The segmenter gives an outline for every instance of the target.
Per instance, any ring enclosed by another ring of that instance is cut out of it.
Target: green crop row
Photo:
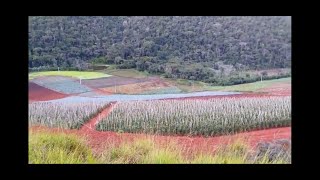
[[[94,116],[103,110],[109,103],[99,102],[73,103],[63,103],[41,102],[29,104],[29,125],[32,126],[37,125],[50,127],[61,128],[74,129],[78,129],[86,122]]]
[[[291,97],[272,97],[256,98],[248,97],[246,98],[218,98],[205,101],[201,100],[172,100],[160,101],[162,100],[148,101],[120,102],[107,117],[98,123],[96,129],[100,131],[120,131],[136,133],[167,134],[198,135],[210,136],[215,135],[230,134],[244,131],[277,127],[287,126],[291,124]]]

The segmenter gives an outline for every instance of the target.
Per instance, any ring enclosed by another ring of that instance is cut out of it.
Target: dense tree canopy
[[[65,67],[82,68],[84,63],[91,62],[117,64],[119,68],[134,68],[154,73],[164,74],[168,77],[173,77],[209,81],[215,81],[214,77],[223,76],[227,71],[234,72],[246,70],[280,68],[291,67],[291,21],[286,17],[234,17],[230,16],[224,17],[195,17],[171,16],[163,17],[155,16],[145,17],[125,16],[92,17],[88,16],[80,17],[68,16],[64,17],[29,17],[29,68],[44,66],[53,67]]]

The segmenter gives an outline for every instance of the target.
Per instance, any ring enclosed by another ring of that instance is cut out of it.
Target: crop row
[[[200,135],[210,136],[213,135],[230,134],[238,132],[256,129],[264,129],[274,127],[287,126],[291,124],[291,97],[275,97],[259,98],[223,98],[211,99],[206,101],[198,100],[190,100],[144,101],[120,102],[107,117],[100,122],[96,128],[101,131],[119,131],[141,133],[164,134],[177,134]]]
[[[95,102],[91,102],[81,103],[60,103],[44,102],[40,102],[29,104],[29,126],[37,125],[60,128],[79,129],[84,123],[103,110],[108,104],[104,102]]]

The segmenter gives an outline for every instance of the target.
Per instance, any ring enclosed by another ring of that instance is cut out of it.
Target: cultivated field
[[[93,91],[94,90],[84,85],[80,84],[79,80],[74,78],[59,76],[49,76],[47,77],[41,77],[33,79],[32,82],[37,84],[39,85],[55,91],[66,94],[75,94]]]
[[[262,155],[256,156],[260,151],[257,145],[261,142],[270,142],[276,139],[290,139],[291,111],[291,79],[287,78],[232,86],[214,87],[198,82],[191,84],[187,81],[171,80],[157,77],[130,77],[130,73],[135,76],[136,72],[128,72],[128,77],[115,76],[93,79],[82,80],[81,84],[78,78],[58,76],[48,76],[36,77],[29,82],[29,129],[45,129],[43,135],[31,137],[29,144],[31,149],[29,156],[31,163],[290,163],[290,149],[285,156],[276,144],[277,150],[263,151]],[[237,153],[234,149],[225,153],[223,148],[219,154],[211,154],[223,146],[228,146],[240,137],[246,139],[245,143],[253,149],[241,151],[246,153]],[[75,134],[70,140],[67,136],[59,137],[60,132]],[[49,142],[51,149],[42,152],[41,147],[47,147]],[[57,136],[48,136],[51,131],[56,132]],[[76,139],[80,136],[85,138],[81,143]],[[151,139],[147,142],[143,141],[146,137]],[[148,150],[150,142],[153,148]],[[219,91],[203,91],[205,90],[221,90]],[[70,145],[76,149],[69,149]],[[276,155],[279,159],[272,159]],[[171,145],[173,141],[177,145]],[[139,154],[143,151],[144,155]]]
[[[36,101],[45,101],[55,99],[59,99],[67,97],[68,95],[54,91],[38,85],[34,83],[30,82],[28,87],[29,91],[28,96],[29,94],[29,102]]]
[[[149,80],[146,78],[136,79],[138,78],[121,77],[111,76],[113,77],[104,78],[92,79],[88,80],[84,80],[82,81],[83,85],[85,85],[92,88],[100,88],[117,86],[129,84],[145,82]]]
[[[108,92],[123,94],[165,94],[176,93],[180,93],[181,91],[180,89],[166,82],[159,78],[147,78],[149,79],[145,79],[143,82],[137,83],[133,83],[122,85],[116,85],[118,86],[113,85],[112,87],[101,88],[101,90]]]
[[[106,107],[109,103],[101,102],[97,102],[91,101],[93,102],[79,103],[74,104],[72,103],[56,103],[40,102],[29,104],[29,126],[42,126],[62,128],[78,129],[86,122],[96,115]]]
[[[242,84],[229,86],[214,86],[206,88],[209,90],[224,91],[234,91],[251,92],[269,92],[267,91],[261,91],[262,89],[267,88],[274,85],[275,84],[290,84],[290,87],[287,87],[291,89],[291,78],[280,78],[282,79],[269,80],[261,81],[263,82],[258,81],[258,82]]]
[[[139,71],[134,69],[113,69],[112,67],[108,67],[108,69],[100,71],[100,72],[108,74],[115,76],[121,77],[138,78],[146,78],[150,76],[148,73]]]
[[[117,106],[107,117],[98,124],[97,130],[104,131],[120,131],[136,133],[171,134],[204,135],[208,136],[226,134],[251,130],[285,126],[289,126],[291,121],[291,97],[267,97],[265,98],[222,98],[206,100],[187,100],[181,101],[177,100],[157,101],[152,101],[120,102]]]
[[[106,77],[112,76],[110,75],[98,72],[94,72],[78,71],[44,71],[42,72],[35,72],[29,73],[29,80],[33,79],[37,77],[44,76],[63,76],[76,78],[87,79],[92,79]]]

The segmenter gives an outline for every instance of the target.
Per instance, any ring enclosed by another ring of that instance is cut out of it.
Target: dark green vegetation
[[[249,70],[264,70],[278,68],[291,68],[291,20],[287,17],[138,17],[130,16],[128,17],[29,17],[29,70],[54,70],[58,67],[62,70],[81,70],[88,69],[91,63],[104,64],[111,64],[123,69],[134,68],[140,71],[146,71],[153,74],[161,74],[167,77],[202,81],[216,85],[227,85],[238,84],[260,80],[260,75],[245,73]],[[290,73],[279,72],[278,74],[268,76],[268,73],[260,73],[267,78],[289,77]]]

